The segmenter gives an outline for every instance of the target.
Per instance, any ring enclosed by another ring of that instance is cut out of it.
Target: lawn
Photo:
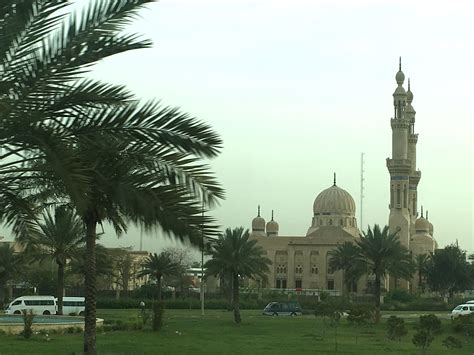
[[[243,321],[241,325],[234,325],[231,312],[221,311],[207,311],[204,317],[197,310],[166,310],[164,329],[159,334],[149,330],[133,331],[111,331],[97,334],[98,354],[275,354],[305,353],[320,354],[336,352],[336,331],[337,333],[337,353],[370,354],[392,353],[417,354],[422,352],[411,343],[415,318],[407,317],[406,321],[409,334],[403,338],[401,342],[388,340],[385,335],[385,319],[380,326],[351,326],[344,319],[337,328],[329,326],[327,322],[313,316],[291,317],[264,317],[257,311],[242,311]],[[78,354],[82,352],[82,334],[57,334],[39,335],[27,340],[12,335],[0,335],[0,354]],[[443,320],[443,333],[437,336],[427,352],[431,354],[445,354],[450,352],[440,344],[449,334],[464,340],[463,349],[453,351],[460,354],[474,354],[474,339],[467,339],[452,333],[449,320]],[[98,310],[98,316],[112,322],[120,321],[125,323],[137,321],[138,310]]]

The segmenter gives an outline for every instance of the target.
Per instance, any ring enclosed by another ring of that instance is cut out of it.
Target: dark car
[[[263,315],[267,315],[276,316],[282,315],[293,316],[302,315],[301,306],[296,302],[271,302],[265,307],[263,311]]]

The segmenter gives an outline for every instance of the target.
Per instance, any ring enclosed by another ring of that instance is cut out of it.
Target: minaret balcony
[[[403,118],[391,118],[391,125],[392,129],[395,128],[408,128],[410,124],[409,120],[402,117]]]
[[[410,134],[408,138],[408,143],[416,144],[418,140],[418,134]]]
[[[393,159],[387,158],[386,163],[388,169],[390,173],[391,174],[408,176],[410,174],[411,170],[411,160],[407,159]]]

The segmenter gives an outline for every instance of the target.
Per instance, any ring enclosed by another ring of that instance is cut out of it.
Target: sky
[[[332,185],[333,173],[337,172],[337,185],[349,192],[356,202],[359,227],[365,231],[368,225],[388,223],[389,183],[386,159],[391,156],[391,136],[390,119],[393,113],[393,94],[399,57],[406,77],[410,77],[416,115],[415,132],[419,134],[417,149],[417,167],[423,173],[418,189],[419,208],[423,206],[434,226],[434,236],[441,247],[457,241],[462,248],[474,253],[473,216],[473,64],[474,10],[470,0],[465,1],[311,0],[162,0],[147,7],[129,29],[153,40],[154,48],[125,53],[106,60],[95,67],[90,75],[105,81],[126,85],[141,99],[160,99],[164,105],[175,106],[211,125],[223,139],[224,147],[219,157],[208,162],[226,191],[226,198],[212,213],[223,227],[250,226],[260,203],[263,217],[269,221],[272,209],[280,228],[280,235],[304,236],[311,222],[313,201],[319,193]],[[132,246],[139,250],[140,231],[133,227],[119,240],[108,226],[101,242],[108,246]],[[143,236],[143,249],[154,252],[176,243],[158,232]],[[361,152],[364,156],[363,225],[360,218]],[[89,0],[80,0],[78,5],[84,5]],[[8,230],[2,233],[10,240]]]

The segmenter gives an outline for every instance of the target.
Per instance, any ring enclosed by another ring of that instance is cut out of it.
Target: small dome
[[[395,78],[398,85],[401,86],[403,84],[405,77],[405,76],[401,69],[401,56],[399,59],[399,71],[397,73]]]
[[[265,219],[259,216],[256,216],[252,221],[252,231],[265,231]]]
[[[277,234],[279,230],[279,226],[277,222],[273,220],[270,220],[266,225],[266,231],[268,235],[275,234]]]
[[[407,101],[410,105],[412,103],[413,99],[413,94],[410,89],[408,89],[407,94]]]
[[[404,82],[405,76],[401,69],[397,72],[396,76],[396,80],[397,84],[402,85]]]
[[[402,95],[406,96],[407,94],[405,90],[402,86],[398,86],[394,92],[394,96],[398,95]]]
[[[429,222],[423,217],[419,217],[415,222],[415,229],[416,233],[423,232],[429,232]]]
[[[335,185],[322,191],[316,198],[313,205],[313,211],[315,215],[344,215],[355,216],[355,209],[356,211],[355,203],[352,197],[348,192],[341,188]]]

